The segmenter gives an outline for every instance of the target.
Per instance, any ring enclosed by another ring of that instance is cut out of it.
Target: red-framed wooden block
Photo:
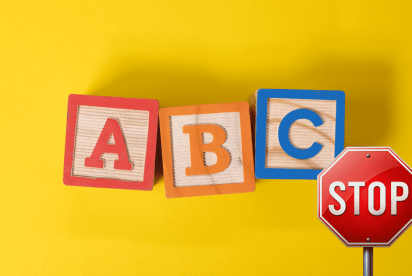
[[[64,168],[64,177],[63,181],[66,185],[140,190],[152,190],[153,186],[154,169],[156,149],[159,104],[158,100],[80,95],[69,95]]]
[[[234,103],[228,103],[179,107],[161,108],[159,114],[162,148],[163,165],[166,197],[171,198],[249,192],[255,191],[255,182],[249,106],[248,102],[238,102]]]

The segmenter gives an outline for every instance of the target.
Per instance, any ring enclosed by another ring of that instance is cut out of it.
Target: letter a
[[[226,133],[222,127],[215,125],[192,125],[188,126],[183,126],[183,133],[189,133],[191,158],[191,167],[185,169],[186,176],[218,173],[226,169],[230,163],[230,155],[228,151],[221,147],[226,140]],[[204,159],[204,152],[214,152],[217,157],[217,163],[211,166],[205,166]],[[203,133],[209,133],[213,135],[213,141],[207,144],[203,144]]]
[[[96,144],[91,156],[85,159],[84,165],[87,167],[104,168],[104,161],[100,159],[103,153],[115,153],[118,155],[118,159],[114,161],[114,169],[123,170],[132,170],[132,164],[129,159],[128,153],[123,134],[118,120],[109,118],[106,122],[101,133],[99,138]],[[109,144],[109,141],[112,134],[115,142],[114,144]]]

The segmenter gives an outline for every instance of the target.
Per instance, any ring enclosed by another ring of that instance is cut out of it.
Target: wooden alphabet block
[[[159,114],[161,135],[163,164],[165,183],[166,197],[170,198],[222,194],[248,192],[254,191],[255,185],[251,131],[249,112],[249,106],[247,102],[240,102],[236,103],[229,103],[165,108],[161,108]]]
[[[299,90],[267,89],[260,89],[255,93],[256,109],[256,128],[255,141],[256,149],[255,164],[256,178],[271,179],[316,179],[318,174],[344,149],[344,128],[345,106],[345,95],[343,91]]]
[[[144,190],[153,190],[154,165],[156,148],[158,113],[159,104],[157,100],[95,96],[77,95],[69,95],[64,172],[64,185],[113,188]]]

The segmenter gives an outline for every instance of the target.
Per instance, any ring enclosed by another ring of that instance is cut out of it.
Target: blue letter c
[[[311,110],[307,109],[298,109],[291,112],[284,117],[280,123],[279,127],[278,136],[280,144],[283,150],[290,156],[297,159],[308,159],[313,157],[318,154],[321,149],[322,149],[322,145],[316,142],[313,143],[309,148],[305,149],[299,149],[292,145],[289,138],[289,131],[291,126],[296,120],[301,119],[305,119],[310,120],[315,127],[317,127],[323,124],[321,117],[315,112]]]

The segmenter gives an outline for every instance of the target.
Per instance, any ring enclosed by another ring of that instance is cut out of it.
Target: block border
[[[66,138],[63,182],[65,185],[91,187],[142,190],[153,190],[154,169],[155,163],[159,104],[158,100],[152,99],[127,98],[70,94],[68,100],[68,107],[66,133]],[[149,123],[148,136],[146,150],[146,157],[144,169],[144,177],[142,182],[138,182],[124,181],[115,179],[95,178],[91,178],[80,176],[71,176],[74,151],[76,126],[77,124],[78,108],[80,105],[136,110],[145,110],[149,111]]]
[[[187,197],[224,194],[251,192],[255,191],[255,185],[254,164],[249,107],[248,102],[236,102],[232,103],[227,103],[189,106],[161,108],[159,112],[160,129],[162,149],[164,180],[166,196],[168,198]],[[173,167],[170,122],[170,116],[218,113],[223,113],[225,112],[239,112],[240,116],[240,124],[242,144],[242,150],[244,178],[244,183],[239,183],[210,185],[186,187],[175,187],[173,179]]]
[[[266,153],[267,104],[268,98],[308,99],[321,100],[336,100],[336,117],[335,140],[335,157],[339,155],[344,149],[344,131],[345,109],[345,94],[343,91],[335,90],[302,90],[280,89],[260,89],[257,91],[256,110],[255,167],[256,178],[261,179],[299,179],[316,180],[318,174],[323,170],[301,169],[267,168],[265,167]]]

